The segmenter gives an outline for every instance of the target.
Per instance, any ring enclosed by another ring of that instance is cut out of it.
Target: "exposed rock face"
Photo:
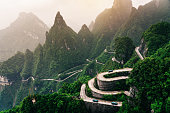
[[[44,54],[42,63],[43,62],[44,62],[43,69],[41,69],[40,74],[45,75],[50,75],[54,73],[59,73],[68,69],[72,67],[74,67],[81,64],[85,61],[86,55],[88,53],[81,51],[83,47],[82,43],[83,39],[84,41],[85,46],[87,42],[88,45],[88,39],[84,37],[79,37],[77,33],[75,32],[68,26],[67,25],[60,13],[59,11],[56,16],[54,24],[49,31],[49,33],[46,33],[46,41],[43,47],[43,52]],[[81,31],[83,32],[85,31],[90,32],[86,25],[84,25]],[[50,69],[48,68],[51,67]]]
[[[96,43],[96,48],[94,50],[94,54],[92,56],[93,58],[99,55],[106,47],[106,46],[110,45],[111,41],[112,41],[114,36],[118,30],[122,25],[124,23],[127,21],[130,15],[132,7],[132,1],[130,0],[115,0],[112,8],[109,9],[105,9],[100,15],[98,15],[95,21],[94,28],[93,26],[92,33],[97,37],[99,38]]]
[[[112,8],[114,8],[121,11],[120,12],[122,11],[123,12],[125,12],[123,13],[127,15],[125,16],[129,16],[130,12],[131,14],[132,5],[132,1],[130,0],[115,0]]]
[[[130,0],[115,0],[112,8],[110,9],[105,9],[105,11],[100,14],[96,19],[92,33],[93,32],[95,34],[99,34],[106,33],[107,31],[107,35],[109,33],[113,36],[115,33],[120,27],[128,18],[130,15],[132,7],[132,1]]]
[[[155,0],[155,4],[158,8],[159,7],[160,1],[159,0]]]
[[[63,18],[60,13],[61,12],[58,12],[55,19],[55,24],[54,25],[59,27],[63,27],[67,26]]]
[[[39,43],[44,44],[45,40],[45,32],[48,31],[48,27],[39,19],[32,13],[20,13],[19,17],[8,27],[6,29],[0,30],[0,61],[2,61],[6,60],[10,57],[14,55],[17,51],[21,51],[23,52],[27,49],[34,50],[35,48]]]
[[[84,24],[79,32],[78,31],[78,36],[80,41],[78,41],[82,43],[82,44],[80,48],[83,50],[80,50],[84,53],[87,53],[83,55],[86,57],[90,57],[88,56],[90,55],[94,44],[93,45],[94,41],[94,37],[93,34],[92,34],[87,26],[87,25]]]
[[[140,7],[137,9],[133,8],[132,11],[132,12],[129,18],[121,27],[115,35],[115,38],[125,36],[127,36],[133,40],[135,46],[139,46],[140,45],[140,41],[142,36],[142,33],[153,24],[157,23],[161,21],[165,21],[170,22],[170,0],[154,0],[142,6],[138,6]]]

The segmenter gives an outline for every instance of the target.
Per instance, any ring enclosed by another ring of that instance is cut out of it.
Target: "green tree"
[[[158,49],[161,47],[162,47],[169,42],[170,38],[170,23],[166,22],[162,22],[151,26],[148,30],[146,30],[143,34],[144,39],[147,45],[148,51],[148,56],[153,55],[157,50]]]
[[[41,44],[39,44],[35,50],[34,53],[34,62],[33,67],[34,65],[32,72],[33,70],[33,75],[35,76],[42,73],[43,65],[43,48]]]
[[[116,59],[120,60],[118,61],[123,61],[123,63],[126,63],[131,57],[133,53],[135,46],[133,44],[132,40],[128,37],[119,37],[115,39],[114,48],[113,48],[115,52],[115,55]]]
[[[32,76],[33,62],[33,53],[31,51],[27,49],[25,55],[24,60],[25,60],[23,69],[21,73],[21,75],[23,78],[27,78],[31,76]]]

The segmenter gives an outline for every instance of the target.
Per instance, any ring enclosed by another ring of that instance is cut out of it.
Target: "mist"
[[[108,8],[112,7],[114,0],[0,0],[0,29],[3,29],[7,27],[17,18],[19,13],[22,12],[31,12],[35,14],[36,15],[50,27],[52,26],[57,12],[60,11],[64,18],[67,24],[68,25],[73,28],[76,32],[78,32],[82,25],[85,24],[89,25],[92,22],[90,21],[95,21],[96,16],[100,13],[106,8]],[[152,0],[132,0],[133,4],[133,6],[137,8],[139,5],[143,5],[151,1]]]

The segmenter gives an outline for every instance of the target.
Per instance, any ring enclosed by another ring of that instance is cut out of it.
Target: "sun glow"
[[[112,7],[114,0],[0,0],[0,29],[7,27],[12,22],[15,20],[20,12],[32,12],[45,22],[48,26],[51,26],[53,24],[55,16],[58,10],[59,11],[60,11],[69,26],[71,26],[74,30],[78,31],[83,24],[85,24],[89,25],[92,20],[94,21],[97,15],[102,12],[105,8],[109,8]],[[142,5],[152,0],[132,0],[134,6],[137,7],[139,6],[137,5]]]

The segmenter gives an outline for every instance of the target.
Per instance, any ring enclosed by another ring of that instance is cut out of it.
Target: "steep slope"
[[[104,11],[96,18],[94,26],[92,32],[95,34],[99,35],[109,33],[109,35],[114,35],[114,34],[119,28],[126,20],[129,16],[131,12],[132,4],[131,0],[115,0],[113,5],[112,8],[108,9],[104,9],[106,10]]]
[[[158,49],[164,46],[169,42],[170,38],[170,23],[166,22],[163,22],[153,25],[147,30],[143,33],[142,40],[140,46],[140,48],[139,49],[143,56],[150,56],[154,54]]]
[[[8,109],[12,107],[17,93],[18,88],[19,89],[21,82],[20,72],[21,72],[24,65],[24,54],[20,52],[19,51],[16,55],[8,59],[7,61],[3,62],[1,66],[0,67],[0,75],[7,77],[12,83],[13,84],[9,86],[5,86],[5,87],[0,94],[0,110]]]
[[[154,0],[149,3],[143,6],[141,6],[137,9],[133,8],[131,15],[127,22],[123,24],[119,31],[116,33],[115,38],[119,37],[120,36],[126,36],[130,37],[133,41],[135,45],[135,46],[139,45],[141,37],[142,37],[142,32],[143,32],[153,24],[154,24],[160,21],[169,21],[170,23],[170,1],[168,0]]]
[[[157,24],[151,26],[149,29],[144,32],[143,38],[141,42],[145,42],[146,46],[148,49],[147,53],[148,53],[146,58],[135,63],[133,70],[129,77],[131,77],[130,78],[129,82],[131,86],[135,86],[138,91],[138,92],[135,99],[134,97],[134,100],[130,99],[135,105],[136,106],[130,105],[132,104],[127,105],[125,109],[124,107],[122,112],[134,112],[147,113],[145,112],[151,110],[157,113],[168,113],[169,111],[169,93],[170,67],[170,58],[169,60],[170,54],[169,55],[170,47],[170,40],[169,36],[170,32],[170,23],[164,22],[162,22]],[[146,104],[141,104],[144,102]]]
[[[127,19],[129,16],[131,12],[132,4],[131,0],[115,0],[112,8],[108,9],[106,9],[96,18],[95,23],[93,27],[92,33],[94,33],[97,38],[98,36],[98,40],[96,40],[96,47],[92,56],[93,57],[95,57],[99,55],[106,47],[106,46],[110,45],[110,43],[117,31],[121,26]]]
[[[84,54],[81,48],[82,48],[81,44],[81,40],[79,40],[80,37],[68,26],[66,24],[63,18],[60,14],[60,12],[58,12],[56,16],[54,24],[50,30],[49,33],[47,31],[46,36],[46,41],[44,45],[43,46],[43,55],[42,62],[43,66],[33,66],[36,67],[39,71],[41,73],[36,73],[38,74],[46,76],[51,75],[51,76],[73,67],[78,65],[82,64],[85,60]],[[36,60],[35,62],[37,62]],[[36,71],[35,69],[34,71]]]
[[[87,58],[91,55],[92,49],[94,46],[94,41],[95,37],[94,36],[90,31],[86,25],[83,25],[80,31],[78,32],[79,42],[81,42],[80,45],[82,55],[84,55],[84,58]]]
[[[10,57],[14,55],[17,51],[20,51],[25,52],[26,49],[34,50],[35,48],[39,43],[44,44],[45,40],[45,32],[48,31],[48,27],[39,19],[33,14],[31,13],[20,13],[19,17],[8,27],[6,29],[0,30],[0,61],[2,61],[6,60]]]
[[[27,49],[25,53],[24,60],[24,66],[21,73],[19,74],[24,78],[22,79],[27,79],[28,77],[32,75],[33,63],[33,53],[29,50]]]

